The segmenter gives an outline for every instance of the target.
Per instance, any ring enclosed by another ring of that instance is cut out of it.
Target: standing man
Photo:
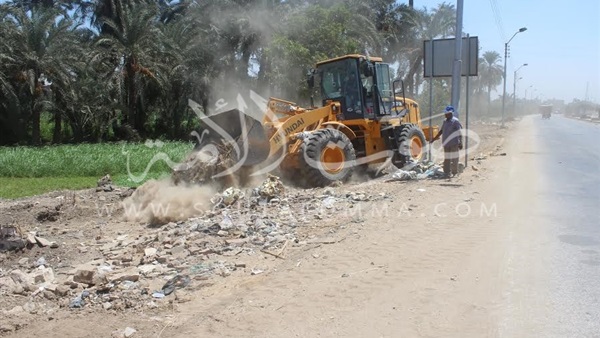
[[[458,170],[459,150],[463,149],[461,132],[462,126],[458,119],[454,115],[454,107],[448,105],[445,109],[445,119],[441,128],[441,129],[431,142],[433,142],[442,137],[442,143],[444,150],[444,159],[443,170],[446,178],[450,178],[451,173],[453,177],[458,174]]]

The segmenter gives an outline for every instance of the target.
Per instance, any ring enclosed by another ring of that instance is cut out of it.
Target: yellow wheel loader
[[[272,98],[268,101],[266,112],[261,112],[261,116],[245,113],[235,109],[202,118],[202,140],[196,145],[199,150],[211,149],[218,152],[219,144],[225,142],[235,146],[236,164],[234,170],[259,165],[264,168],[278,169],[283,173],[298,178],[310,186],[324,186],[336,181],[348,181],[355,168],[390,161],[397,166],[402,166],[410,160],[418,161],[424,160],[426,143],[437,133],[437,126],[430,130],[421,123],[419,107],[415,101],[405,98],[402,80],[391,81],[390,66],[377,57],[368,57],[361,55],[347,55],[341,57],[319,62],[309,74],[308,83],[320,106],[307,108],[299,107],[293,102]]]

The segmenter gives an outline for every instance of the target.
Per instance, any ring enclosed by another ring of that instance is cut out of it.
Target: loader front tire
[[[403,165],[411,161],[420,162],[426,159],[425,147],[427,143],[423,132],[417,125],[411,124],[403,125],[399,137],[399,158]]]
[[[353,145],[348,137],[343,133],[336,129],[327,128],[315,131],[302,143],[300,159],[300,170],[307,186],[326,186],[336,181],[340,181],[344,182],[349,180],[355,168],[356,155]]]

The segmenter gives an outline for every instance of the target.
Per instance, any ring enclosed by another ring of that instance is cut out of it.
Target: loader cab
[[[381,58],[369,58],[359,55],[349,55],[342,57],[318,63],[316,70],[309,75],[309,87],[314,86],[322,104],[325,105],[327,101],[339,102],[341,107],[340,119],[348,120],[357,119],[375,119],[392,114],[394,103],[394,92],[390,75],[389,65],[382,62]]]

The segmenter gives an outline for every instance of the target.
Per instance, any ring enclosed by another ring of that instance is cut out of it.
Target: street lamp
[[[531,87],[532,89],[533,85],[531,85],[525,89],[525,93],[524,98],[526,102],[527,99],[527,92]]]
[[[502,127],[504,127],[505,115],[505,109],[506,89],[506,70],[507,66],[508,48],[510,42],[518,33],[522,33],[528,29],[526,27],[522,27],[516,32],[514,34],[505,44],[504,62],[503,79],[503,89],[502,110]]]
[[[525,63],[522,65],[514,71],[513,90],[513,116],[516,116],[516,86],[517,80],[523,79],[521,78],[517,78],[517,72],[523,67],[528,65],[529,64]]]

